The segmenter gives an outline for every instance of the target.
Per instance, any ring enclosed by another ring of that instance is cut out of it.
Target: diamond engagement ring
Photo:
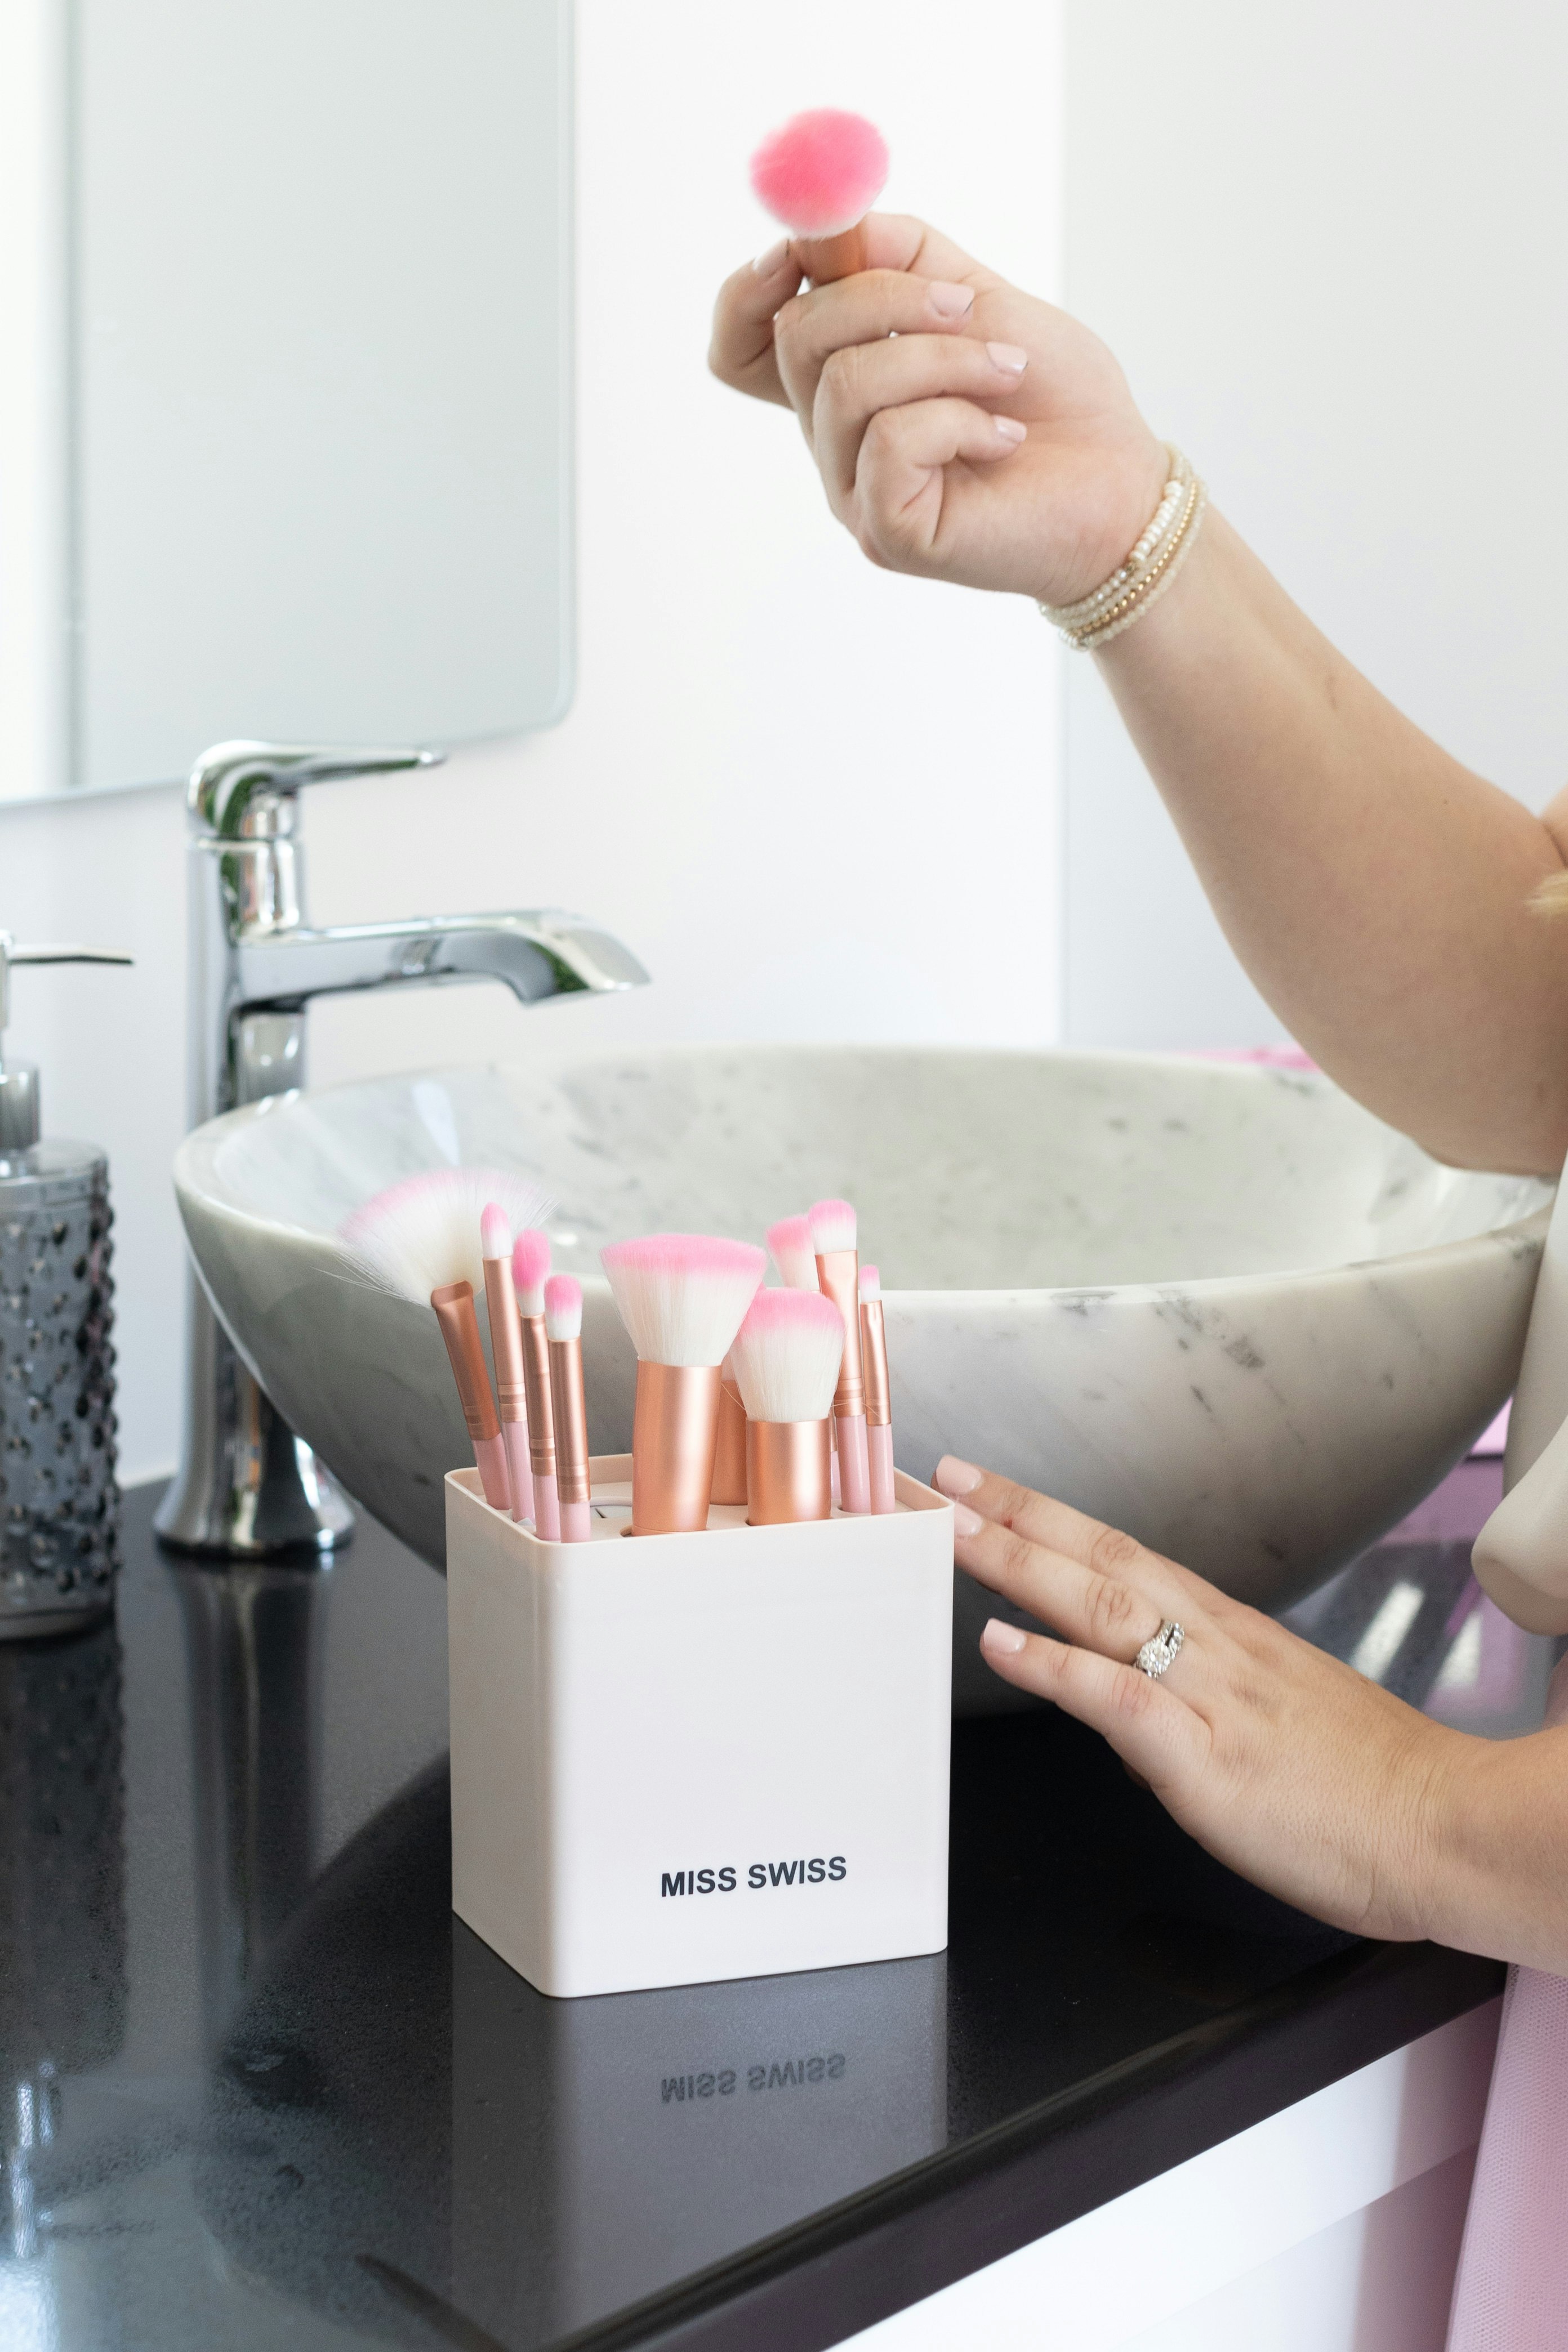
[[[1163,1621],[1158,1633],[1142,1644],[1134,1662],[1135,1667],[1152,1679],[1158,1679],[1165,1674],[1181,1650],[1185,1638],[1184,1626],[1174,1621]]]

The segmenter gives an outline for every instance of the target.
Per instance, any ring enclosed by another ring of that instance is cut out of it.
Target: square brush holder
[[[900,1472],[893,1514],[749,1528],[742,1507],[712,1507],[706,1533],[629,1538],[630,1457],[608,1455],[593,1462],[592,1540],[548,1544],[485,1503],[475,1470],[448,1474],[447,1502],[454,1909],[503,1959],[548,1996],[581,1996],[826,1968],[942,1951],[946,1943],[952,1551],[952,1504]]]

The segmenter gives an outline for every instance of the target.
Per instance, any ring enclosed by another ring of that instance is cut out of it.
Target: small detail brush
[[[552,1276],[543,1286],[544,1317],[547,1334],[561,1540],[570,1543],[588,1541],[590,1535],[590,1478],[582,1348],[583,1292],[580,1283],[571,1276]]]
[[[435,1288],[429,1296],[447,1351],[488,1505],[503,1512],[510,1507],[506,1454],[481,1346],[471,1283],[464,1280]]]
[[[871,1511],[875,1514],[892,1513],[895,1508],[893,1450],[884,1313],[879,1270],[874,1265],[860,1267],[858,1284]]]
[[[516,1522],[533,1517],[534,1508],[528,1429],[522,1348],[512,1269],[512,1233],[505,1212],[493,1202],[485,1206],[480,1222],[484,1276],[498,1401],[509,1474],[511,1516]]]
[[[845,1331],[843,1360],[833,1410],[836,1422],[843,1509],[859,1515],[870,1510],[868,1456],[861,1353],[856,1210],[845,1200],[830,1199],[816,1203],[809,1215],[820,1287],[839,1310]]]
[[[733,1360],[746,1413],[748,1524],[757,1526],[826,1518],[831,1516],[828,1427],[845,1343],[843,1320],[832,1299],[813,1292],[787,1288],[758,1292],[734,1343]]]
[[[714,1471],[710,1499],[716,1505],[743,1505],[747,1499],[746,1475],[746,1414],[734,1375],[731,1352],[721,1368],[721,1385]]]
[[[518,1234],[513,1248],[512,1271],[519,1312],[529,1434],[535,1533],[543,1540],[561,1540],[548,1340],[545,1324],[544,1286],[550,1267],[550,1244],[544,1233],[531,1227]]]
[[[633,1440],[633,1534],[702,1530],[706,1526],[714,1475],[721,1365],[766,1269],[764,1252],[748,1244],[683,1234],[663,1234],[607,1245],[600,1259],[638,1358]]]
[[[819,1289],[815,1249],[809,1217],[802,1215],[784,1218],[768,1228],[765,1238],[782,1283],[789,1288],[810,1290]]]
[[[863,117],[836,109],[815,109],[796,115],[763,140],[751,158],[751,187],[763,206],[788,229],[803,268],[816,285],[853,275],[868,267],[863,221],[887,181],[889,157],[883,135]]]

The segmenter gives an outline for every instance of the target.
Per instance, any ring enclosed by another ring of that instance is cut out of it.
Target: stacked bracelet
[[[1124,562],[1096,591],[1067,607],[1054,607],[1041,602],[1037,609],[1058,630],[1065,643],[1076,649],[1091,649],[1105,644],[1133,625],[1169,587],[1194,541],[1206,501],[1205,488],[1183,454],[1166,444],[1171,468],[1159,506],[1152,520]]]

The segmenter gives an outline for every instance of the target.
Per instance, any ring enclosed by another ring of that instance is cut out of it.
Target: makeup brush
[[[766,1243],[784,1286],[795,1289],[815,1290],[819,1289],[815,1250],[808,1216],[801,1215],[784,1218],[766,1229]]]
[[[632,1532],[637,1535],[705,1528],[714,1473],[721,1365],[763,1277],[766,1259],[762,1249],[739,1242],[681,1234],[663,1234],[606,1245],[600,1260],[638,1358],[634,1420]]]
[[[788,1288],[758,1292],[734,1340],[733,1360],[746,1413],[748,1524],[758,1526],[830,1517],[828,1422],[844,1349],[844,1326],[834,1301],[815,1292]]]
[[[508,1171],[465,1167],[428,1170],[384,1190],[352,1212],[338,1228],[338,1239],[360,1273],[374,1286],[426,1305],[434,1288],[467,1280],[476,1294],[485,1289],[480,1220],[487,1204],[496,1204],[513,1228],[541,1223],[552,1205],[550,1196],[531,1181]]]
[[[510,1507],[506,1454],[480,1341],[472,1284],[465,1280],[434,1288],[428,1303],[435,1312],[449,1358],[487,1503],[500,1511]]]
[[[870,1507],[874,1514],[891,1513],[895,1508],[893,1449],[890,1418],[890,1397],[883,1307],[879,1269],[869,1264],[859,1268],[858,1289],[868,1441]]]
[[[870,1507],[868,1457],[861,1352],[856,1212],[846,1200],[829,1199],[816,1203],[809,1214],[819,1286],[838,1309],[846,1330],[843,1360],[833,1410],[836,1423],[843,1508],[849,1513],[867,1513]]]
[[[590,1480],[581,1336],[583,1295],[580,1283],[571,1276],[552,1276],[543,1286],[544,1316],[547,1335],[561,1539],[565,1542],[584,1542],[590,1538]]]
[[[763,141],[750,160],[752,188],[764,207],[788,230],[805,275],[816,285],[858,273],[868,267],[863,221],[886,183],[889,158],[885,139],[868,120],[853,113],[825,107],[797,114]]]
[[[531,1228],[518,1234],[512,1253],[512,1274],[519,1311],[533,1496],[533,1517],[536,1533],[542,1540],[561,1540],[547,1331],[545,1326],[544,1286],[550,1267],[550,1243],[542,1232]]]
[[[726,1356],[721,1370],[714,1470],[710,1499],[713,1504],[734,1505],[746,1503],[746,1415],[733,1371],[732,1356]]]
[[[484,1208],[480,1222],[484,1279],[500,1420],[509,1475],[511,1516],[516,1522],[533,1517],[534,1508],[528,1431],[522,1346],[512,1269],[512,1234],[510,1223],[500,1205],[492,1202]]]

